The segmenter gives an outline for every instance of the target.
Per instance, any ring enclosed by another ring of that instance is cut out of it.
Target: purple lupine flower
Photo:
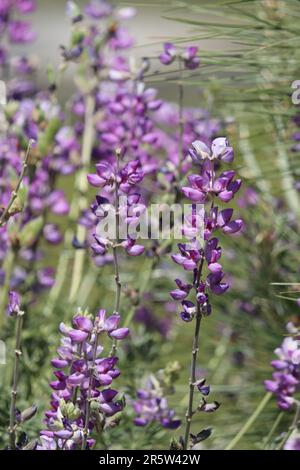
[[[21,57],[16,57],[12,58],[11,63],[12,66],[14,70],[17,74],[24,75],[29,75],[35,72],[36,68],[36,66],[35,62],[28,57],[24,56],[19,56]]]
[[[275,349],[275,353],[278,358],[271,362],[274,372],[272,376],[272,380],[265,380],[264,384],[267,391],[271,392],[276,396],[278,407],[283,410],[286,410],[292,407],[294,403],[294,395],[300,388],[300,341],[291,337],[288,337],[283,340],[281,347]]]
[[[186,48],[182,52],[177,50],[173,44],[168,42],[169,43],[165,43],[163,47],[164,49],[163,53],[160,54],[159,58],[161,63],[165,65],[171,64],[178,58],[183,61],[185,68],[192,70],[197,69],[200,64],[200,60],[197,56],[198,52],[198,47],[194,46],[190,46]]]
[[[58,224],[46,224],[43,229],[43,233],[45,240],[46,240],[51,244],[55,245],[60,243],[62,241],[63,237],[57,225]]]
[[[171,64],[176,58],[177,50],[176,52],[176,47],[171,43],[165,43],[163,47],[164,47],[164,51],[159,57],[160,60],[162,64],[167,65]]]
[[[118,213],[118,222],[119,226],[114,228],[118,232],[120,227],[128,227],[127,235],[125,239],[120,239],[117,234],[110,240],[96,233],[93,233],[90,245],[94,256],[99,257],[107,254],[108,249],[115,243],[118,237],[118,246],[124,248],[127,254],[131,256],[140,256],[144,251],[144,246],[138,244],[130,235],[130,228],[136,226],[142,214],[146,209],[145,205],[141,203],[141,196],[138,185],[143,180],[144,174],[139,160],[133,160],[122,166],[115,165],[104,162],[96,164],[96,174],[91,174],[87,175],[88,182],[95,187],[101,188],[102,192],[97,195],[95,203],[91,207],[93,213],[97,224],[105,219],[110,210],[115,222],[116,218],[116,213]],[[116,204],[118,205],[116,212]],[[108,140],[110,134],[107,137]]]
[[[144,325],[146,330],[149,331],[159,332],[162,337],[167,338],[172,326],[172,319],[170,315],[162,319],[157,318],[153,312],[148,307],[142,306],[136,309],[134,319],[136,322]]]
[[[108,37],[109,38],[107,43],[110,48],[114,51],[122,50],[127,49],[133,46],[134,42],[133,38],[132,37],[129,33],[127,29],[121,26],[117,28],[113,27],[109,30]]]
[[[137,398],[133,403],[133,408],[136,414],[134,421],[135,426],[145,426],[153,422],[159,422],[164,428],[171,429],[176,429],[180,426],[181,422],[176,416],[175,411],[169,408],[167,400],[163,395],[163,392],[151,378],[147,382],[145,389],[141,389],[137,391]]]
[[[182,54],[182,57],[184,61],[185,67],[188,69],[193,70],[198,68],[200,64],[200,60],[197,56],[198,51],[198,47],[192,46],[188,46]]]
[[[298,432],[294,432],[291,436],[287,441],[284,446],[284,450],[296,450],[300,451],[300,435]]]
[[[51,267],[47,267],[41,269],[37,271],[37,279],[40,287],[45,288],[49,288],[53,286],[55,281],[55,276],[54,278],[55,273],[54,269]]]
[[[18,20],[14,21],[11,21],[8,26],[8,31],[9,39],[11,43],[20,44],[33,42],[36,38],[36,34],[31,28],[30,24],[24,21]]]
[[[208,385],[206,385],[206,378],[205,380],[204,378],[197,381],[196,385],[200,393],[205,396],[208,396],[210,392],[210,386]]]
[[[107,17],[111,15],[112,11],[112,7],[108,2],[101,0],[91,0],[85,7],[85,11],[87,15],[94,19],[98,19]]]
[[[221,251],[218,238],[212,236],[217,230],[230,234],[238,233],[242,227],[242,219],[232,220],[233,212],[232,208],[220,209],[215,204],[215,199],[219,198],[222,202],[231,200],[240,187],[241,183],[239,179],[234,180],[235,172],[231,170],[222,172],[218,175],[215,168],[215,160],[221,160],[226,163],[230,162],[233,157],[233,151],[226,138],[216,138],[210,148],[204,143],[200,141],[194,142],[190,153],[193,159],[199,166],[200,174],[193,174],[188,177],[190,185],[182,188],[183,194],[194,203],[205,203],[213,200],[209,210],[197,215],[204,221],[204,249],[197,237],[198,233],[186,244],[182,243],[178,245],[179,253],[171,255],[174,262],[182,266],[185,271],[194,271],[194,285],[188,285],[179,279],[175,281],[179,288],[171,292],[173,299],[181,301],[182,307],[181,318],[185,321],[191,321],[196,313],[196,307],[194,303],[187,299],[192,289],[196,291],[196,298],[202,313],[207,315],[211,313],[208,291],[216,295],[221,295],[228,290],[229,285],[224,279],[224,274],[220,263]],[[208,273],[205,281],[201,279],[203,266],[207,265]],[[195,234],[190,229],[188,233]],[[223,197],[226,192],[227,198]]]
[[[36,10],[36,1],[34,0],[15,0],[15,5],[17,9],[21,13],[25,14],[30,13]]]
[[[193,142],[190,150],[190,154],[195,163],[198,163],[204,160],[214,160],[218,159],[223,161],[227,163],[231,163],[234,159],[234,155],[233,148],[229,144],[228,140],[223,137],[218,137],[212,141],[211,147],[207,146],[204,142],[198,141]]]
[[[199,332],[201,317],[210,315],[212,310],[210,302],[210,295],[223,295],[229,288],[229,284],[226,280],[220,260],[222,252],[218,238],[214,236],[216,231],[228,234],[238,233],[242,227],[241,219],[232,220],[233,212],[231,208],[222,209],[216,205],[218,199],[222,202],[227,202],[231,200],[240,187],[241,183],[239,179],[234,179],[235,172],[231,170],[220,173],[218,171],[221,162],[230,163],[233,158],[233,150],[226,138],[218,138],[213,140],[210,146],[201,141],[194,141],[189,153],[199,169],[198,174],[193,174],[188,177],[189,185],[182,188],[183,195],[192,201],[193,213],[186,219],[182,234],[189,239],[188,243],[178,243],[179,253],[171,255],[173,261],[185,270],[193,272],[193,283],[189,284],[180,279],[176,279],[177,289],[171,292],[172,298],[181,302],[181,310],[180,317],[185,322],[191,322],[196,320],[195,333]],[[202,397],[197,409],[198,412],[213,413],[221,406],[217,401],[207,402],[206,398],[210,393],[210,387],[205,383],[205,379],[196,380],[195,371],[195,363],[198,345],[194,345],[190,379],[192,386],[197,388]],[[190,400],[186,416],[187,420],[184,449],[189,449],[190,423],[193,413],[193,396],[190,389]],[[209,203],[209,209],[206,209],[205,203]],[[201,203],[201,208],[194,203]],[[199,233],[202,228],[203,233]]]
[[[110,418],[123,409],[123,402],[117,399],[118,391],[110,387],[113,381],[120,375],[120,371],[116,368],[118,357],[105,357],[103,353],[104,349],[98,342],[100,333],[107,332],[108,337],[114,337],[120,340],[125,338],[128,334],[128,328],[117,328],[120,320],[118,315],[106,316],[105,310],[100,310],[95,318],[80,313],[74,316],[72,323],[73,328],[60,324],[60,330],[63,335],[60,346],[57,350],[58,356],[51,361],[54,371],[55,379],[49,383],[53,391],[51,397],[51,407],[45,414],[45,421],[47,428],[40,433],[40,441],[36,450],[75,450],[81,448],[85,430],[89,433],[86,442],[87,448],[92,448],[95,442],[90,436],[97,423],[97,416],[100,410],[104,420]],[[87,409],[86,402],[90,402],[88,427],[86,430],[85,425]]]
[[[13,291],[11,291],[9,292],[9,296],[8,311],[10,316],[12,316],[18,314],[20,310],[21,301],[21,297],[20,296],[17,292]]]
[[[252,206],[253,207],[257,206],[257,205],[259,201],[259,196],[258,192],[253,188],[249,187],[247,188],[246,188],[242,196],[238,198],[237,203],[239,207],[245,209]]]

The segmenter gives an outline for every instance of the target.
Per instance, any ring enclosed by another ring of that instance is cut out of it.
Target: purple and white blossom
[[[299,339],[291,337],[285,337],[280,347],[276,348],[274,351],[278,359],[272,360],[271,365],[273,367],[274,371],[272,375],[272,380],[266,380],[264,382],[266,390],[274,394],[277,400],[278,407],[283,410],[288,410],[295,404],[294,396],[300,388],[300,343]]]
[[[116,314],[108,316],[102,308],[94,318],[87,314],[78,313],[73,317],[72,328],[62,323],[59,330],[63,336],[61,343],[57,350],[57,356],[51,362],[54,369],[55,379],[49,383],[52,389],[51,400],[51,407],[45,414],[45,420],[46,428],[40,432],[40,441],[36,450],[74,450],[83,448],[90,449],[94,446],[93,431],[99,421],[103,420],[103,428],[105,422],[123,409],[123,401],[117,399],[118,391],[112,388],[112,383],[121,374],[117,367],[118,357],[105,355],[101,341],[104,335],[119,341],[126,338],[129,333],[128,328],[119,328],[120,316]]]

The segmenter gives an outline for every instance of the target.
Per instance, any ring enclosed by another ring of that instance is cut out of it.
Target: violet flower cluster
[[[35,10],[36,4],[35,0],[3,0],[0,5],[0,37],[1,43],[4,43],[5,37],[10,44],[24,44],[32,42],[35,39],[36,35],[32,29],[30,23],[20,18],[20,16],[29,14]],[[6,66],[8,62],[9,51],[2,44],[0,47],[0,66]]]
[[[82,12],[75,2],[68,1],[67,6],[67,13],[72,22],[72,32],[70,45],[63,48],[62,53],[65,65],[72,61],[89,60],[86,66],[89,82],[94,83],[93,87],[87,91],[82,82],[72,100],[71,108],[75,122],[73,133],[67,128],[60,132],[63,141],[71,141],[73,145],[82,139],[85,127],[86,101],[86,93],[93,95],[94,107],[94,137],[92,147],[92,159],[98,164],[115,166],[115,152],[118,148],[131,161],[137,161],[145,176],[148,176],[147,189],[142,190],[146,202],[154,191],[164,190],[174,179],[175,170],[179,159],[178,151],[179,133],[179,116],[175,108],[157,97],[157,90],[145,86],[144,79],[151,66],[150,60],[144,58],[140,64],[130,62],[124,52],[133,45],[133,40],[123,24],[135,14],[134,8],[113,8],[108,2],[91,1]],[[183,152],[187,153],[189,141],[200,138],[209,144],[220,127],[220,123],[212,119],[202,110],[183,110]],[[199,64],[196,48],[191,47],[177,54],[182,55],[183,67],[194,68]],[[91,211],[83,210],[78,222],[87,228],[89,233],[93,233],[97,219]],[[98,266],[112,262],[112,258],[101,245],[94,259]],[[74,240],[74,248],[85,248],[90,242],[88,235],[88,240]],[[128,248],[135,255],[138,250],[132,240],[128,240]],[[159,154],[167,155],[162,166],[158,158]],[[183,170],[186,172],[189,166],[185,163]],[[174,133],[174,125],[178,131]],[[171,132],[167,130],[166,125],[170,128]]]
[[[5,72],[15,77],[7,82],[7,105],[5,109],[6,128],[0,139],[1,158],[0,167],[0,214],[6,207],[21,171],[27,143],[31,140],[36,142],[30,153],[27,176],[23,180],[22,201],[19,197],[12,209],[8,223],[0,228],[0,284],[4,283],[6,274],[3,268],[9,252],[14,250],[15,256],[14,267],[9,281],[10,287],[35,292],[52,286],[54,282],[54,270],[48,267],[37,267],[35,277],[30,276],[30,287],[28,283],[28,270],[32,270],[33,264],[40,263],[44,255],[39,245],[42,238],[54,246],[62,241],[63,236],[58,223],[52,223],[47,214],[66,216],[69,211],[69,205],[63,191],[57,189],[57,176],[71,174],[78,167],[80,146],[71,128],[64,126],[65,117],[52,91],[39,93],[32,77],[36,69],[36,62],[25,55],[11,58],[6,50]],[[25,44],[36,38],[29,23],[16,19],[16,13],[31,13],[37,6],[33,0],[14,0],[1,3],[1,37],[3,41],[6,32],[10,33],[10,44],[15,43]]]
[[[173,299],[181,302],[182,307],[181,318],[186,322],[192,321],[197,312],[197,304],[200,308],[201,315],[207,315],[211,314],[210,294],[221,295],[228,291],[229,285],[224,279],[224,273],[220,261],[222,250],[218,239],[214,234],[218,231],[228,234],[238,233],[242,227],[242,219],[233,219],[233,208],[220,209],[215,203],[217,198],[222,202],[230,202],[242,184],[240,179],[235,179],[235,173],[232,169],[218,173],[216,168],[221,162],[229,163],[233,162],[233,151],[226,138],[219,138],[213,140],[211,148],[199,141],[194,142],[190,154],[199,169],[199,173],[190,175],[188,178],[190,185],[182,188],[183,193],[192,203],[203,204],[210,203],[210,209],[201,213],[192,215],[190,220],[186,221],[184,233],[189,235],[190,242],[178,244],[179,253],[172,256],[173,261],[184,268],[184,270],[193,272],[193,283],[188,283],[180,279],[175,280],[177,287],[170,293]],[[203,231],[204,245],[202,248],[198,232],[201,225],[197,217],[203,222]],[[187,299],[192,291],[197,302]],[[207,272],[205,279],[203,271],[206,266]]]
[[[108,424],[108,420],[123,409],[123,402],[117,399],[118,392],[112,385],[115,379],[120,375],[120,371],[116,366],[118,361],[118,357],[105,355],[101,341],[105,335],[113,340],[123,340],[129,333],[128,328],[119,328],[120,316],[116,314],[107,317],[105,310],[100,310],[93,320],[90,315],[78,314],[74,316],[71,328],[62,323],[59,328],[63,336],[60,346],[57,350],[58,356],[50,362],[55,370],[55,379],[49,383],[53,391],[51,397],[51,407],[45,414],[46,429],[40,432],[40,442],[36,450],[62,450],[91,449],[96,441],[92,435],[93,431],[100,433]]]
[[[183,51],[179,51],[174,44],[167,42],[169,43],[165,43],[163,47],[164,49],[163,53],[160,54],[159,58],[162,64],[169,65],[173,63],[176,59],[183,62],[185,68],[192,70],[194,70],[198,68],[200,64],[200,58],[197,56],[198,52],[198,47],[192,46],[186,47]]]
[[[140,256],[144,251],[144,246],[137,244],[135,239],[127,235],[131,224],[137,224],[140,216],[145,210],[145,206],[141,201],[141,196],[138,186],[143,179],[144,175],[139,160],[131,161],[121,166],[119,164],[119,156],[117,156],[117,161],[114,166],[104,162],[96,165],[96,174],[89,174],[87,178],[90,184],[103,190],[96,198],[96,202],[92,206],[92,211],[98,224],[106,217],[107,213],[106,209],[108,203],[114,207],[114,214],[115,232],[112,239],[107,238],[97,232],[93,233],[93,240],[91,244],[91,248],[95,257],[101,256],[98,264],[102,263],[102,256],[106,254],[109,248],[113,246],[119,246],[125,249],[126,253],[131,256]],[[126,238],[120,240],[119,229],[123,222],[126,229]]]
[[[284,339],[280,347],[276,348],[275,351],[277,358],[270,363],[274,370],[272,376],[272,380],[268,380],[264,381],[266,390],[274,394],[277,400],[278,407],[283,410],[287,410],[291,408],[295,402],[294,394],[300,390],[300,336],[290,337],[291,336],[284,338]],[[288,324],[287,328],[289,333],[298,332],[292,324]]]
[[[37,96],[13,103],[14,111],[9,118],[13,124],[7,134],[1,137],[0,142],[2,157],[0,165],[0,206],[6,208],[16,181],[20,174],[25,153],[22,147],[22,142],[34,139],[37,143],[31,151],[29,166],[31,170],[22,182],[25,199],[15,206],[13,215],[5,226],[0,229],[1,248],[0,261],[4,263],[8,250],[17,248],[19,258],[13,270],[11,282],[14,288],[23,284],[27,277],[26,268],[26,263],[31,264],[42,259],[43,254],[38,245],[39,238],[43,238],[49,243],[55,245],[61,242],[62,234],[57,223],[48,222],[44,223],[45,214],[48,213],[57,216],[65,216],[69,211],[69,206],[63,190],[56,189],[56,182],[59,174],[64,173],[67,167],[67,161],[61,154],[59,143],[54,140],[43,150],[41,138],[42,129],[53,128],[63,117],[59,108],[52,100],[51,95],[39,94]],[[51,287],[54,281],[44,284],[39,282],[39,275],[34,281],[36,288],[45,287]],[[22,233],[31,232],[31,237],[22,237]],[[45,269],[50,273],[50,268],[40,268]],[[8,102],[8,110],[12,102]]]
[[[167,399],[164,395],[163,391],[158,382],[154,377],[150,377],[147,381],[145,388],[137,390],[137,398],[133,403],[133,408],[136,414],[134,421],[134,425],[143,427],[153,422],[157,422],[166,429],[176,429],[180,426],[181,422],[176,416],[175,410],[169,408]]]

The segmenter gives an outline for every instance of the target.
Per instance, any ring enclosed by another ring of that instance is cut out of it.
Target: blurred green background
[[[129,2],[139,9],[130,29],[138,42],[132,53],[137,57],[156,56],[161,49],[161,42],[168,40],[182,45],[193,43],[198,44],[202,63],[198,73],[185,73],[185,105],[209,109],[213,116],[227,121],[227,133],[236,151],[236,167],[244,180],[244,188],[253,187],[259,195],[259,202],[256,206],[238,210],[245,221],[245,231],[241,236],[223,240],[225,259],[224,268],[232,278],[232,288],[229,293],[213,301],[213,315],[202,322],[199,360],[199,370],[204,372],[212,386],[212,397],[223,405],[212,415],[199,414],[193,423],[194,431],[213,426],[213,436],[204,443],[206,448],[223,449],[251,416],[265,395],[263,380],[270,377],[273,351],[282,341],[287,320],[299,321],[299,308],[296,303],[298,286],[283,288],[272,283],[298,282],[299,266],[299,197],[294,185],[300,176],[299,155],[290,151],[293,128],[292,118],[297,111],[291,100],[291,83],[299,77],[299,1],[269,1],[228,1]],[[175,393],[170,399],[179,416],[183,417],[187,401],[187,388],[193,325],[181,323],[173,309],[174,327],[168,340],[161,340],[158,332],[149,332],[141,325],[133,327],[130,364],[123,353],[120,367],[124,369],[120,382],[127,391],[137,386],[147,370],[155,372],[172,360],[180,361],[181,370]],[[58,344],[57,324],[61,321],[70,319],[74,311],[66,296],[62,296],[51,319],[43,315],[47,297],[43,298],[35,308],[24,338],[24,361],[21,380],[21,403],[29,398],[39,405],[39,413],[28,431],[34,437],[40,428],[43,411],[50,398],[47,382],[50,377],[49,360]],[[59,63],[59,45],[69,42],[68,21],[64,17],[65,1],[41,1],[33,19],[39,35],[38,42],[29,49],[40,58],[42,73],[37,77],[41,87],[46,85],[46,65]],[[77,303],[94,311],[101,306],[113,307],[113,276],[111,266],[96,271],[90,259],[86,274],[78,294]],[[131,419],[129,406],[128,413],[120,427],[110,431],[106,445],[115,448],[138,448],[150,439],[152,448],[167,448],[171,433],[157,433],[152,429],[132,429],[128,424]],[[158,318],[165,318],[169,291],[173,286],[172,280],[177,277],[177,267],[166,259],[157,266],[146,289],[153,295],[145,302]],[[261,449],[267,436],[279,413],[273,397],[238,444],[237,449]],[[156,63],[158,73],[148,84],[157,87],[163,99],[175,101],[178,94],[178,76],[167,73]],[[137,277],[147,279],[148,260],[143,263],[122,261],[122,282],[128,286],[133,285]],[[11,368],[0,366],[1,380],[1,407],[0,424],[4,428],[7,422],[8,396],[7,392]],[[60,84],[59,97],[66,102],[74,89],[71,73],[66,73]],[[293,416],[287,412],[279,424],[277,434],[287,429]],[[57,266],[58,249],[49,249],[48,258],[52,265]],[[125,6],[128,2],[116,2]],[[8,353],[12,346],[8,341]],[[251,306],[247,311],[245,303]]]

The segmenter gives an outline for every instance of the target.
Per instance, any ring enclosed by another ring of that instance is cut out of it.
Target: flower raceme
[[[186,283],[180,279],[176,279],[177,288],[170,293],[174,300],[181,301],[183,309],[181,316],[184,321],[191,321],[196,313],[196,303],[185,299],[190,295],[191,290],[195,291],[196,300],[200,304],[202,313],[207,315],[211,313],[211,306],[209,302],[209,293],[221,295],[227,291],[230,286],[223,280],[224,274],[220,261],[222,249],[219,245],[219,239],[213,234],[217,231],[227,234],[236,234],[242,229],[242,219],[233,219],[233,208],[222,209],[215,205],[217,198],[222,202],[229,202],[241,187],[241,179],[235,179],[235,172],[231,170],[224,171],[218,174],[216,168],[216,162],[223,162],[227,163],[233,161],[233,149],[229,145],[226,138],[217,138],[212,142],[211,149],[199,140],[193,143],[190,154],[200,173],[190,175],[188,178],[190,185],[182,188],[183,194],[194,203],[211,203],[209,211],[204,210],[203,217],[204,228],[203,239],[204,245],[196,237],[188,243],[182,243],[178,245],[179,253],[172,256],[173,261],[181,266],[187,271],[193,271],[194,275],[193,284]],[[202,272],[205,264],[207,267],[208,273],[205,280],[202,279]]]
[[[139,217],[146,209],[145,205],[141,203],[141,196],[138,186],[143,179],[144,173],[141,168],[139,159],[131,161],[120,167],[118,162],[115,166],[106,162],[102,162],[96,165],[96,174],[89,174],[87,177],[90,184],[95,187],[101,188],[102,192],[96,197],[96,201],[91,208],[97,224],[106,218],[106,210],[107,204],[112,204],[115,209],[114,216],[117,218],[116,223],[116,232],[119,231],[121,217],[128,225],[137,223]],[[137,244],[135,240],[128,235],[126,239],[120,240],[118,236],[113,240],[104,237],[95,230],[91,244],[91,248],[96,259],[105,255],[109,248],[116,243],[121,247],[125,249],[126,253],[131,256],[140,256],[144,251],[144,247]],[[125,199],[121,196],[127,195]]]
[[[128,328],[119,328],[120,316],[116,314],[107,317],[105,310],[100,310],[94,319],[89,315],[79,313],[74,316],[71,328],[62,323],[59,328],[63,336],[60,346],[57,350],[58,356],[51,361],[54,370],[55,379],[49,383],[53,391],[51,397],[51,408],[45,414],[45,422],[48,428],[40,432],[40,441],[37,450],[73,450],[82,448],[87,449],[91,448],[95,442],[92,437],[92,431],[101,421],[102,430],[107,426],[114,415],[123,410],[123,402],[116,399],[118,391],[111,387],[114,380],[121,374],[116,366],[118,358],[103,355],[104,348],[100,343],[100,338],[104,335],[114,340],[122,340],[128,336],[129,332]]]
[[[287,410],[291,408],[295,402],[294,395],[300,388],[300,345],[299,336],[294,338],[292,337],[286,337],[283,341],[280,347],[276,348],[275,351],[277,358],[271,362],[274,372],[272,376],[273,380],[267,380],[264,382],[266,390],[273,393],[276,396],[278,407],[283,410]],[[292,324],[288,324],[287,327],[289,333],[295,333],[296,329]]]
[[[139,167],[140,165],[139,160],[135,160],[128,163],[124,168],[117,172],[113,167],[113,166],[105,162],[100,163],[96,165],[96,174],[89,174],[87,178],[88,178],[89,183],[93,186],[102,188],[107,187],[112,187],[116,184],[119,185],[121,191],[127,194],[134,186],[142,181],[144,175]]]
[[[221,295],[228,291],[229,285],[224,279],[225,275],[220,261],[222,249],[219,245],[219,240],[215,235],[216,231],[228,234],[238,233],[242,227],[242,219],[232,219],[233,213],[232,208],[222,209],[215,204],[218,199],[222,202],[229,202],[241,186],[241,181],[235,178],[235,171],[229,170],[218,173],[221,163],[231,163],[234,157],[233,151],[226,138],[219,137],[213,140],[210,148],[202,141],[194,141],[189,154],[199,170],[196,174],[192,174],[188,178],[190,185],[182,188],[183,195],[193,202],[195,210],[188,222],[187,227],[183,227],[183,234],[189,238],[189,242],[178,244],[179,253],[171,255],[174,262],[179,265],[186,271],[193,271],[193,277],[192,282],[188,283],[181,279],[175,279],[177,288],[170,293],[171,297],[175,300],[181,302],[181,319],[186,322],[196,319],[191,361],[191,373],[189,381],[189,400],[186,415],[185,435],[182,444],[184,450],[193,447],[193,436],[190,432],[192,418],[194,414],[194,394],[196,387],[202,396],[197,411],[210,413],[216,411],[220,406],[218,402],[207,403],[206,397],[210,392],[210,387],[205,385],[205,378],[197,379],[196,372],[196,367],[201,318],[211,314],[210,294]],[[193,234],[193,227],[200,216],[203,220],[203,235],[202,240],[197,232]],[[197,213],[199,202],[202,206],[201,213]],[[205,205],[209,203],[209,210]]]
[[[163,395],[162,391],[150,377],[145,388],[137,390],[137,399],[134,401],[133,406],[136,416],[134,420],[135,425],[143,427],[152,422],[159,422],[164,428],[171,429],[176,429],[180,426],[181,422],[180,420],[176,418],[174,410],[169,408],[167,400]]]

